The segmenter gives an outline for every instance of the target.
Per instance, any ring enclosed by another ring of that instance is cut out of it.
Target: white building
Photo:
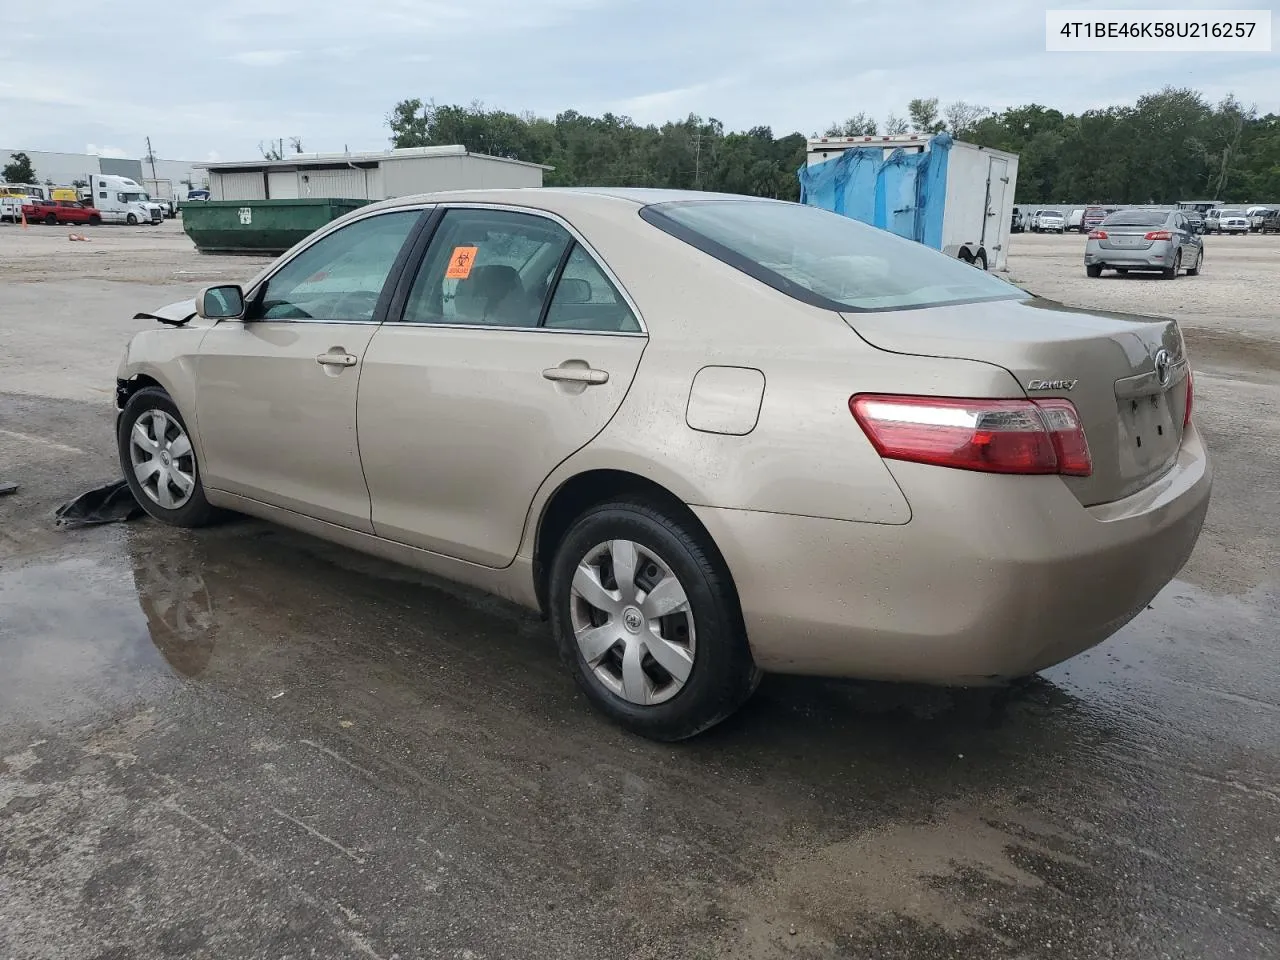
[[[42,183],[52,182],[54,186],[69,186],[78,181],[87,181],[90,174],[125,176],[138,181],[153,177],[151,162],[138,159],[103,157],[93,154],[40,151],[23,148],[0,148],[0,168],[10,162],[13,153],[25,153],[30,159],[38,181]],[[206,174],[190,161],[155,159],[155,178],[173,181],[175,193],[185,197],[189,181],[195,189],[203,186]]]
[[[206,172],[212,200],[238,200],[329,198],[380,200],[404,195],[455,189],[519,187],[541,187],[544,173],[553,167],[469,152],[462,145],[392,149],[377,152],[289,155],[286,159],[195,164]]]

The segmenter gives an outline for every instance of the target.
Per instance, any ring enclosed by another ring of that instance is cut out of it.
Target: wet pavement
[[[190,533],[149,522],[69,531],[50,528],[52,506],[111,475],[109,407],[0,396],[0,463],[24,463],[24,491],[0,502],[0,957],[93,960],[142,957],[931,958],[1247,957],[1280,956],[1280,591],[1266,574],[1275,558],[1274,479],[1251,443],[1223,436],[1235,411],[1203,413],[1220,473],[1206,538],[1185,574],[1113,640],[1011,692],[964,691],[770,677],[741,715],[693,742],[672,746],[635,739],[596,716],[578,694],[536,617],[491,599],[253,520]]]

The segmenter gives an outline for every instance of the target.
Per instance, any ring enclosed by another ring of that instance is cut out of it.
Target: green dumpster
[[[235,253],[280,254],[316,230],[341,216],[371,202],[367,200],[334,198],[309,198],[303,199],[228,201],[207,201],[184,204],[182,208],[183,228],[201,253]]]

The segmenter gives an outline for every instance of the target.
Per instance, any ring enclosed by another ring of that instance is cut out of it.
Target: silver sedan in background
[[[1204,259],[1203,241],[1182,211],[1138,210],[1119,211],[1108,216],[1089,234],[1084,257],[1087,276],[1095,278],[1101,276],[1103,269],[1113,269],[1123,275],[1131,271],[1159,271],[1165,279],[1174,279],[1182,269],[1190,276],[1199,275]]]

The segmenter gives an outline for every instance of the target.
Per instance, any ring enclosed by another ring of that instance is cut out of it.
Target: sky
[[[1168,84],[1193,87],[1215,102],[1230,92],[1262,113],[1280,112],[1280,57],[1273,53],[1045,53],[1045,10],[1168,7],[1175,0],[1031,3],[1026,0],[804,0],[255,0],[117,0],[109,4],[68,0],[52,18],[40,4],[5,4],[0,61],[0,142],[30,149],[141,157],[149,135],[157,157],[197,161],[257,159],[260,141],[299,136],[307,151],[376,150],[389,146],[386,116],[397,101],[413,97],[553,116],[566,108],[597,115],[610,110],[646,124],[695,114],[720,119],[729,130],[768,124],[777,135],[814,132],[855,113],[904,115],[909,98],[938,96],[943,104],[960,99],[997,110],[1034,101],[1069,112],[1128,102]],[[1192,0],[1190,8],[1270,8],[1278,30],[1277,0]]]

